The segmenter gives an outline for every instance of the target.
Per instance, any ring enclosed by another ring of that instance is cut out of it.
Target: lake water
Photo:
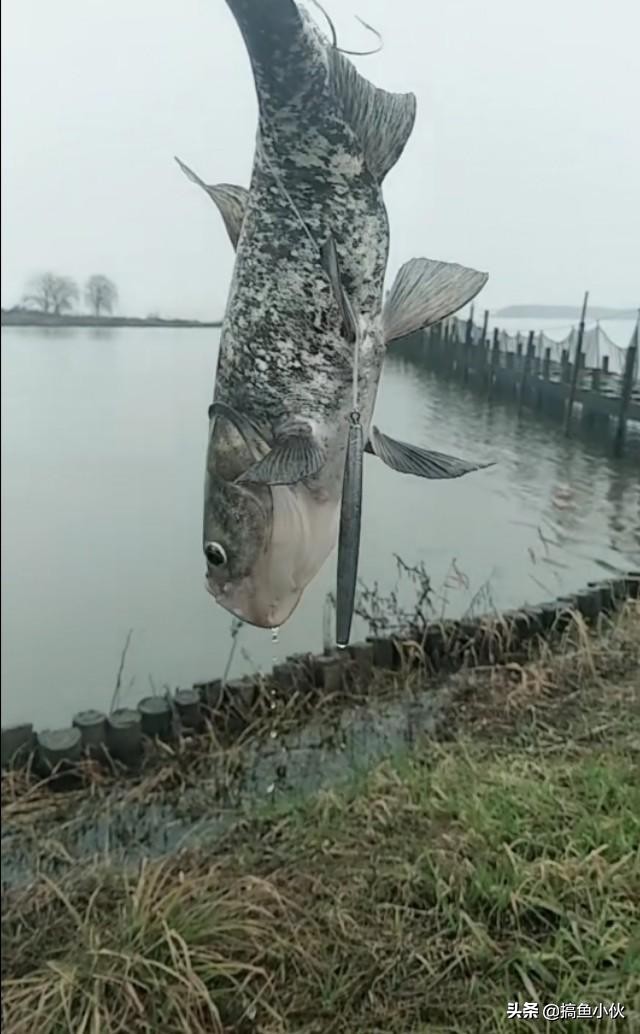
[[[45,330],[4,328],[2,340],[2,724],[31,720],[39,727],[66,723],[78,708],[109,708],[125,636],[133,628],[120,701],[132,704],[155,688],[183,686],[222,674],[229,654],[231,619],[205,591],[201,531],[204,456],[217,347],[217,330]],[[445,591],[448,615],[460,614],[484,585],[499,608],[532,603],[582,586],[589,578],[640,567],[640,485],[636,458],[614,463],[601,449],[563,438],[557,427],[527,416],[517,421],[512,408],[486,406],[479,397],[392,358],[385,367],[375,421],[390,434],[479,461],[496,460],[496,467],[453,481],[427,482],[392,472],[371,456],[366,461],[360,574],[365,583],[391,589],[397,580],[394,552],[409,563],[424,562],[436,589]],[[265,666],[297,650],[322,648],[325,598],[335,585],[335,554],[309,588],[274,648],[269,632],[243,627],[230,677]],[[454,562],[469,582],[443,590]]]

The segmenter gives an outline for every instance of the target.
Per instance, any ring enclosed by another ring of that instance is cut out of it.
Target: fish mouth
[[[205,585],[208,592],[220,606],[237,619],[256,628],[267,629],[278,628],[286,622],[295,610],[301,598],[303,591],[302,589],[291,594],[291,599],[286,601],[286,606],[280,600],[261,608],[254,594],[248,594],[247,599],[249,606],[243,608],[230,599],[224,591],[212,587],[207,578],[205,578]]]

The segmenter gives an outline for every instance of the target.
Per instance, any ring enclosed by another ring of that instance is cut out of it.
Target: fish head
[[[240,620],[261,628],[276,628],[286,622],[296,608],[307,585],[317,572],[335,544],[337,528],[336,515],[310,503],[306,497],[286,486],[271,487],[249,483],[237,484],[208,475],[205,499],[203,546],[207,565],[206,588],[220,605]]]
[[[221,477],[206,473],[203,530],[203,549],[206,561],[206,587],[221,605],[243,620],[250,620],[249,616],[237,611],[233,604],[239,586],[247,583],[268,546],[272,521],[270,489],[265,486],[247,486],[236,484]]]

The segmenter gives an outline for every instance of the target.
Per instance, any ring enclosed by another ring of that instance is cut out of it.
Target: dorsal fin
[[[413,93],[398,94],[389,92],[374,86],[359,74],[351,62],[335,49],[327,48],[331,80],[337,103],[341,106],[343,116],[353,130],[362,147],[368,168],[380,184],[398,160],[411,134],[416,116],[416,99]]]
[[[181,169],[190,180],[200,186],[215,203],[223,218],[232,246],[236,249],[246,209],[249,192],[242,186],[231,184],[224,184],[208,185],[192,170],[177,157],[175,159]]]

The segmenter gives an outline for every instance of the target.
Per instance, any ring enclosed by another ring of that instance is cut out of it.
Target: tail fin
[[[360,142],[369,169],[380,184],[399,159],[412,132],[416,115],[416,98],[412,93],[396,94],[377,88],[359,74],[351,62],[335,49],[331,49],[329,55],[332,83],[337,102],[341,106],[343,115]]]
[[[304,77],[315,70],[321,79],[326,65],[319,31],[307,12],[299,10],[294,0],[226,0],[240,28],[251,60],[261,107],[268,92],[279,103],[285,103],[300,91]],[[380,183],[399,158],[412,131],[416,112],[416,100],[413,94],[395,94],[376,88],[360,75],[348,59],[326,40],[330,82],[336,104],[360,142],[369,169]]]

